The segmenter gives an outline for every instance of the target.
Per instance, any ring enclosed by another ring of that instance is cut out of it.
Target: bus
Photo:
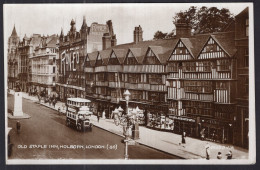
[[[66,106],[67,104],[66,115],[66,125],[69,127],[74,127],[79,131],[83,131],[87,130],[91,131],[92,129],[93,124],[91,123],[90,122],[90,116],[93,114],[91,105],[91,101],[86,99],[80,98],[68,98],[67,101]]]

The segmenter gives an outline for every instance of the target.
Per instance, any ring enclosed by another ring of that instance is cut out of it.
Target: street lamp
[[[125,96],[126,104],[126,113],[128,116],[129,113],[128,108],[128,104],[131,93],[127,90],[126,90],[123,95]]]
[[[129,124],[128,121],[126,126],[125,141],[125,160],[129,159],[128,158],[128,140],[129,126],[128,128]],[[131,93],[127,90],[126,90],[123,95],[125,96],[126,102],[126,115],[129,116],[129,113],[128,104]]]

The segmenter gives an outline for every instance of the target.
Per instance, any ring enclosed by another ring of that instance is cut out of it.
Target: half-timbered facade
[[[234,32],[230,32],[228,33],[220,33],[209,35],[199,35],[188,38],[181,38],[169,58],[168,63],[168,80],[169,84],[168,89],[169,113],[174,119],[174,130],[176,133],[180,133],[184,131],[190,136],[199,137],[201,132],[204,131],[206,138],[216,141],[227,142],[232,142],[233,136],[232,131],[233,121],[233,116],[235,109],[234,101],[235,83],[235,78],[234,69],[236,64],[235,59]]]

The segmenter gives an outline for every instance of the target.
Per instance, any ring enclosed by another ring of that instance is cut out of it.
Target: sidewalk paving
[[[137,143],[142,144],[155,149],[187,159],[205,159],[206,153],[206,148],[205,150],[206,145],[210,145],[210,155],[211,159],[217,159],[217,153],[221,151],[223,159],[226,159],[226,155],[230,149],[233,155],[233,159],[248,159],[248,150],[228,144],[222,144],[208,141],[204,141],[194,138],[186,137],[186,143],[185,147],[178,145],[181,141],[181,135],[175,134],[170,132],[166,132],[150,129],[139,125],[139,131],[140,139],[136,140]],[[113,119],[102,119],[102,117],[98,123],[97,118],[94,114],[91,118],[91,122],[92,122],[94,126],[101,128],[115,134],[119,135],[123,137],[123,129],[120,125],[116,126]],[[65,111],[64,103],[58,101],[55,108],[47,103],[40,102],[45,106],[56,110],[61,109],[61,112],[65,114],[66,110]],[[38,101],[37,97],[33,96],[29,96],[29,95],[23,92],[23,97],[27,99],[32,100],[36,102]]]

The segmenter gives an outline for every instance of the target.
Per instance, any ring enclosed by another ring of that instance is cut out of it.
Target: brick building
[[[235,114],[234,119],[235,126],[234,133],[234,143],[237,145],[242,146],[248,148],[249,143],[249,138],[248,134],[249,130],[249,78],[249,20],[248,7],[241,12],[241,13],[236,16],[235,21],[236,19],[235,26],[235,44],[237,51],[237,70],[236,74],[237,82],[236,95],[237,93],[236,99],[237,105]]]

